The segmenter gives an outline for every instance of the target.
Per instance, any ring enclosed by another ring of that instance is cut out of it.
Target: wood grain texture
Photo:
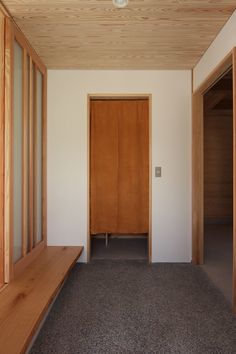
[[[149,124],[148,120],[149,114],[149,104],[148,100],[115,100],[99,100],[91,102],[91,118],[90,183],[90,229],[92,234],[103,233],[127,233],[132,234],[149,232]]]
[[[193,263],[198,264],[203,263],[203,217],[204,213],[203,190],[203,98],[201,94],[195,93],[192,98],[192,259]]]
[[[92,98],[92,97],[89,93],[87,96],[87,155],[89,158],[89,160],[87,164],[87,200],[89,201],[87,204],[87,252],[87,262],[90,262],[91,258],[91,243],[90,224],[90,133],[91,135],[90,128],[91,125],[90,122],[91,107],[90,102]]]
[[[205,111],[204,114],[204,218],[206,222],[217,219],[223,221],[225,220],[233,220],[233,114],[232,110],[228,111],[211,110],[210,112]]]
[[[127,100],[118,102],[120,109],[120,114],[118,118],[118,180],[118,233],[149,233],[149,104],[148,100],[135,100],[131,101]]]
[[[197,62],[232,14],[236,7],[235,0],[217,0],[213,1],[205,0],[178,1],[174,0],[132,0],[126,8],[118,9],[114,7],[111,0],[69,0],[65,1],[57,0],[40,1],[36,0],[3,0],[3,4],[7,7],[14,19],[44,62],[48,68],[114,69],[188,69],[193,67]]]
[[[26,268],[24,272],[0,293],[0,347],[1,352],[9,354],[24,354],[32,338],[48,308],[64,281],[76,261],[82,253],[83,247],[47,247],[30,266]]]
[[[46,243],[44,242],[42,242],[37,245],[28,253],[17,261],[14,265],[11,279],[14,279],[22,273],[26,267],[30,265],[38,256],[46,247]]]
[[[34,168],[33,164],[34,158],[34,144],[33,140],[34,124],[34,108],[33,81],[33,62],[31,57],[30,56],[29,73],[29,244],[30,242],[29,248],[30,252],[33,248],[34,244],[34,217],[33,213],[34,197],[33,199],[34,191]]]
[[[118,139],[117,116],[113,116],[117,101],[91,101],[91,113],[90,130],[91,134],[90,145],[90,230],[91,234],[102,233],[113,233],[117,230],[118,200],[118,194],[117,190],[118,186]]]
[[[144,93],[142,94],[109,94],[110,93],[105,94],[101,94],[95,93],[97,94],[88,94],[87,97],[87,122],[88,142],[87,146],[88,156],[90,156],[90,107],[91,109],[90,100],[103,99],[145,99],[149,101],[149,224],[148,243],[149,263],[153,262],[152,261],[152,123],[151,125],[152,119],[152,95]],[[87,260],[90,261],[91,251],[91,246],[90,223],[90,218],[88,216],[87,225]],[[87,165],[88,177],[88,200],[90,200],[90,164]],[[90,203],[88,203],[88,215],[90,216]]]
[[[148,242],[148,259],[149,263],[152,263],[152,96],[150,93],[147,97],[149,102],[149,223]]]
[[[29,209],[28,202],[28,177],[29,173],[28,168],[28,75],[27,56],[27,52],[25,48],[23,51],[23,85],[22,89],[23,95],[23,123],[22,121],[23,127],[23,149],[22,153],[23,159],[22,174],[23,172],[22,181],[22,238],[22,254],[24,258],[27,252],[28,232],[29,232],[28,227],[28,207]]]
[[[33,161],[33,247],[35,247],[37,243],[37,176],[37,143],[38,145],[37,136],[37,69],[36,65],[33,65],[33,119],[33,155],[32,153]]]
[[[42,160],[43,158],[42,165],[42,227],[43,239],[46,244],[47,244],[47,70],[43,75],[43,109],[42,113],[43,115],[42,120],[43,118],[42,125]]]
[[[5,17],[9,17],[9,12],[3,4],[1,0],[0,5],[0,10],[1,14]]]
[[[4,63],[5,61],[4,57],[5,49],[5,20],[4,15],[0,12],[0,108],[0,166],[0,288],[4,282],[4,153],[5,149],[4,148],[4,116],[5,110],[4,105],[5,107],[4,101],[5,97],[4,90],[5,85],[4,84],[4,73],[5,67]]]

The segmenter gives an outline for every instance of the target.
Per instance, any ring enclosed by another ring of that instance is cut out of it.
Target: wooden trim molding
[[[204,167],[204,159],[203,144],[204,130],[203,99],[204,93],[227,72],[230,68],[233,68],[233,182],[233,259],[233,309],[236,314],[236,49],[234,48],[220,63],[210,74],[202,84],[193,92],[192,101],[192,260],[194,264],[202,264],[204,260],[203,258],[204,248]]]
[[[152,94],[147,95],[149,102],[149,226],[148,245],[148,259],[149,263],[152,263]]]
[[[22,177],[22,237],[23,235],[22,244],[22,254],[24,258],[27,252],[28,224],[28,182],[27,184],[28,178],[28,160],[27,156],[28,152],[28,136],[27,132],[28,122],[28,76],[27,57],[27,53],[26,49],[23,49],[23,85],[22,89],[23,95],[23,104],[22,106],[23,110],[22,115],[23,119],[22,126],[23,124],[22,153],[23,160]]]
[[[203,221],[204,209],[203,180],[203,165],[204,167],[203,158],[203,95],[195,93],[192,98],[192,260],[194,264],[203,264]]]
[[[42,156],[43,162],[42,169],[43,167],[42,176],[42,225],[43,239],[46,245],[47,243],[47,70],[43,75],[43,112],[42,133]]]
[[[4,187],[5,191],[4,200],[4,231],[5,253],[5,282],[7,283],[11,280],[13,272],[13,265],[12,258],[13,248],[12,229],[13,215],[12,206],[13,202],[12,197],[12,152],[12,106],[13,106],[12,102],[13,78],[13,59],[12,55],[13,51],[12,44],[12,24],[9,18],[6,18],[5,21],[5,170]]]
[[[30,252],[32,250],[34,245],[33,238],[33,232],[34,234],[33,226],[34,222],[33,209],[33,190],[34,192],[33,181],[34,172],[33,161],[34,152],[33,145],[34,147],[33,138],[34,115],[33,102],[33,64],[32,59],[30,56],[29,73],[29,248]]]
[[[193,91],[193,93],[203,94],[206,90],[210,89],[211,86],[216,83],[232,65],[232,60],[233,50],[231,50],[222,60],[216,67],[206,78],[200,86]]]
[[[0,113],[0,288],[4,283],[5,279],[4,278],[4,149],[4,115],[5,111],[4,104],[5,97],[4,88],[5,87],[4,83],[5,57],[4,59],[5,47],[5,40],[4,36],[5,30],[5,19],[3,15],[0,10],[0,108],[1,106]]]
[[[26,49],[27,52],[33,60],[37,65],[42,74],[45,74],[47,70],[46,67],[41,60],[29,43],[26,38],[20,30],[12,23],[13,33],[14,38],[20,43],[22,47]]]
[[[87,145],[87,157],[88,155],[87,172],[88,176],[87,183],[88,188],[87,190],[88,202],[87,215],[88,213],[87,222],[87,261],[90,262],[91,252],[91,248],[90,225],[90,104],[91,100],[102,99],[106,100],[119,99],[125,99],[129,100],[136,99],[144,99],[148,100],[149,104],[149,223],[148,246],[148,260],[150,264],[152,261],[152,139],[152,94],[147,94],[143,93],[139,94],[106,94],[95,93],[87,95]]]
[[[33,159],[33,247],[35,247],[37,243],[37,68],[35,64],[33,67],[33,155],[32,153]]]
[[[2,3],[0,0],[0,11],[1,15],[5,17],[6,19],[6,17],[10,17],[9,13],[6,8]]]
[[[236,314],[236,48],[234,48],[233,51],[232,61],[233,67],[233,303],[234,311]]]
[[[90,125],[90,101],[91,99],[89,93],[87,96],[87,202],[88,200],[87,205],[87,262],[89,262],[91,258],[91,246],[90,227]]]

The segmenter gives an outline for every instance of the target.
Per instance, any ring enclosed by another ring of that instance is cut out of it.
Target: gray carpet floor
[[[77,264],[72,271],[53,307],[30,353],[35,354],[49,354],[108,353],[150,353],[166,354],[170,353],[203,354],[231,354],[236,353],[236,318],[232,313],[231,307],[222,294],[209,279],[201,268],[188,264],[155,264],[149,265],[144,261],[112,261],[95,261],[88,264]]]
[[[232,303],[233,283],[233,234],[232,225],[228,224],[209,224],[205,225],[204,236],[204,265],[202,266],[204,270],[215,284],[218,286],[228,300]]]

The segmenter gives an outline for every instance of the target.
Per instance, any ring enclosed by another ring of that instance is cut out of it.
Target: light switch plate
[[[160,166],[156,166],[155,169],[155,177],[161,177],[161,171],[162,173],[161,168]]]

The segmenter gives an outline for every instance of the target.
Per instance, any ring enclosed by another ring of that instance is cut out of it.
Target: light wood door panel
[[[148,136],[149,132],[148,117],[148,100],[127,100],[118,103],[120,106],[120,115],[118,121],[119,143],[118,141],[119,149],[118,190],[118,233],[144,233],[148,232],[148,211],[149,203],[148,199],[149,179],[149,149]]]
[[[91,170],[90,197],[91,219],[91,234],[106,232],[112,233],[117,227],[117,218],[118,196],[117,192],[118,182],[118,177],[117,173],[118,165],[118,147],[117,143],[118,139],[117,117],[112,114],[115,110],[115,101],[107,101],[104,105],[104,101],[92,101],[91,104]]]
[[[135,234],[148,232],[149,220],[149,126],[148,117],[149,111],[148,100],[91,100],[90,163],[90,230],[91,234],[105,233]]]

